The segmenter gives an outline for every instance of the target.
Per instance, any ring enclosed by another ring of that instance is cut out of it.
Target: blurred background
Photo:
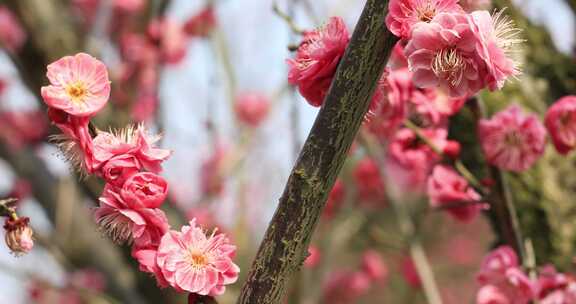
[[[296,157],[317,113],[287,82],[287,59],[292,56],[288,46],[298,44],[300,38],[273,9],[273,0],[2,0],[0,10],[0,197],[18,197],[19,214],[30,217],[37,243],[30,255],[14,258],[6,247],[0,251],[0,303],[185,303],[186,296],[155,287],[154,279],[139,271],[127,248],[115,245],[98,232],[90,214],[102,186],[97,178],[77,176],[47,137],[57,132],[48,122],[38,88],[46,83],[45,65],[63,56],[83,51],[102,59],[109,68],[113,89],[109,105],[94,121],[101,130],[139,121],[164,134],[161,145],[175,152],[165,164],[163,174],[170,183],[170,200],[164,207],[174,230],[194,216],[205,227],[218,227],[229,235],[238,248],[237,262],[242,269],[239,281],[217,300],[221,303],[234,303]],[[393,214],[382,192],[385,183],[361,149],[353,149],[330,198],[309,250],[311,255],[290,287],[288,303],[425,303],[420,282]],[[492,5],[507,8],[527,38],[525,75],[501,92],[483,96],[492,110],[515,100],[540,113],[557,98],[576,92],[574,51],[576,2],[572,0],[497,0]],[[538,260],[555,263],[558,268],[571,271],[573,250],[576,243],[574,197],[576,176],[573,171],[576,158],[559,160],[550,152],[535,170],[512,181],[520,189],[513,195],[519,201],[522,225],[533,240]],[[485,252],[493,245],[494,237],[488,220],[483,216],[463,225],[442,213],[429,210],[424,196],[410,204],[445,303],[472,303],[476,292],[475,274]],[[276,6],[300,28],[309,29],[324,23],[330,16],[342,16],[351,32],[365,1],[349,0],[278,0]],[[545,183],[540,178],[542,171],[557,179]],[[466,112],[454,119],[464,126],[466,121]],[[465,138],[465,132],[453,134]]]

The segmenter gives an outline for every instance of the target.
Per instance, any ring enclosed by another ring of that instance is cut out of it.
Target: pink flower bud
[[[460,156],[461,147],[459,143],[455,141],[449,140],[446,143],[446,145],[443,150],[443,153],[447,156],[452,159],[456,159]]]
[[[18,219],[14,220],[10,218],[6,219],[4,227],[5,231],[6,229],[5,240],[7,245],[10,249],[12,253],[18,256],[24,254],[28,253],[32,248],[34,244],[33,239],[33,232],[29,225],[29,218],[23,217]]]
[[[160,206],[166,198],[168,189],[168,184],[161,176],[148,172],[141,172],[131,176],[125,181],[121,191],[121,195],[128,204],[140,207],[151,208],[156,208]]]
[[[254,127],[258,127],[266,117],[268,113],[270,108],[270,104],[267,97],[263,95],[256,93],[246,93],[239,95],[236,101],[234,110],[239,121],[249,126]]]

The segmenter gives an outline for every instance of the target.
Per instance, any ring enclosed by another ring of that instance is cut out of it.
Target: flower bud
[[[461,148],[460,144],[456,141],[450,141],[450,140],[446,142],[446,146],[444,147],[443,152],[445,155],[451,159],[455,159],[458,158],[461,150]]]
[[[5,223],[4,228],[6,230],[5,239],[7,245],[14,255],[22,255],[28,253],[32,248],[34,244],[33,239],[33,232],[29,225],[29,218],[23,217],[15,220],[10,218],[8,218]]]

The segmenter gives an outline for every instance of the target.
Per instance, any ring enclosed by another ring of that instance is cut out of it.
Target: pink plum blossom
[[[240,269],[232,260],[237,247],[229,243],[228,237],[222,234],[214,234],[207,236],[202,229],[197,227],[194,218],[189,224],[182,227],[180,232],[171,230],[163,236],[158,249],[157,262],[167,282],[178,291],[185,291],[202,295],[218,295],[223,293],[226,285],[236,282]]]
[[[287,60],[289,67],[288,80],[290,84],[297,86],[301,95],[313,106],[317,107],[321,106],[329,88],[339,62],[344,53],[350,38],[348,31],[344,22],[340,17],[332,17],[327,24],[315,30],[305,32],[303,39],[297,51],[295,58]]]
[[[270,107],[270,103],[267,97],[261,94],[257,93],[243,93],[236,98],[236,102],[234,108],[236,116],[240,122],[248,126],[253,127],[257,127],[261,124],[268,114]]]
[[[141,172],[132,175],[125,181],[120,191],[121,195],[128,204],[138,206],[142,206],[148,208],[158,208],[164,201],[167,196],[168,186],[167,182],[160,176],[150,172]]]
[[[26,33],[19,22],[17,18],[8,8],[4,6],[0,6],[0,44],[10,52],[15,52],[19,50],[26,41],[27,37]]]
[[[186,55],[186,49],[187,39],[182,26],[172,19],[165,18],[160,20],[154,20],[149,24],[148,31],[148,35],[153,41],[157,41],[160,46],[160,53],[162,61],[171,64],[177,64],[181,62]]]
[[[73,116],[85,117],[86,116],[92,116],[102,109],[107,102],[110,95],[110,82],[108,78],[108,73],[105,65],[94,57],[84,53],[79,53],[73,56],[66,56],[47,66],[47,76],[51,84],[41,88],[41,94],[46,104],[50,107],[59,109]]]
[[[516,105],[511,105],[504,110],[496,114],[490,119],[480,119],[478,126],[478,132],[481,145],[487,161],[491,164],[502,169],[519,172],[529,168],[540,158],[544,151],[546,140],[546,130],[539,120],[537,116],[533,114],[526,114]]]
[[[447,92],[452,97],[464,97],[473,95],[485,86],[483,82],[486,72],[486,66],[477,53],[476,46],[477,39],[470,23],[468,15],[459,13],[440,13],[434,17],[430,23],[421,22],[414,25],[411,38],[406,46],[405,51],[408,61],[410,70],[414,73],[413,79],[416,86],[423,88],[429,88],[438,86]]]
[[[486,284],[497,281],[504,275],[506,270],[510,268],[514,268],[519,266],[518,257],[514,251],[510,246],[500,246],[489,253],[483,260],[480,271],[477,278],[481,284]]]
[[[308,256],[305,260],[304,262],[304,266],[308,268],[312,268],[316,267],[319,263],[321,258],[321,254],[319,248],[313,245],[310,245],[308,249]]]
[[[102,168],[102,176],[107,182],[121,188],[127,178],[136,173],[140,171],[141,167],[140,163],[136,157],[130,154],[122,154],[113,157],[108,160]]]
[[[492,16],[486,11],[474,11],[470,15],[473,32],[476,37],[476,50],[479,56],[484,62],[487,68],[483,81],[491,91],[502,88],[506,79],[520,74],[518,64],[514,59],[513,52],[516,51],[520,44],[523,40],[518,37],[520,30],[516,28],[508,16],[503,15],[503,11],[499,11]]]
[[[371,280],[376,281],[382,281],[386,279],[388,275],[388,269],[381,256],[377,251],[371,249],[365,251],[362,256],[361,266],[363,271]]]
[[[184,25],[184,31],[187,35],[195,37],[207,37],[212,31],[216,25],[217,21],[214,9],[211,5],[208,5],[197,14],[188,19]]]
[[[480,196],[473,188],[469,186],[468,182],[451,168],[445,165],[436,165],[433,170],[432,175],[428,178],[427,191],[430,200],[430,204],[434,207],[447,207],[446,211],[456,219],[465,222],[467,222],[475,218],[483,207]],[[461,203],[463,206],[456,206]]]
[[[365,205],[376,206],[386,206],[386,200],[384,190],[384,183],[377,164],[374,160],[368,157],[365,157],[358,162],[355,167],[353,172],[354,180],[360,199]]]
[[[556,102],[547,110],[545,118],[545,125],[551,137],[553,143],[557,151],[562,154],[565,155],[576,147],[576,96],[565,96]]]
[[[411,35],[414,25],[421,22],[426,23],[432,21],[437,14],[445,12],[452,12],[457,13],[462,12],[462,8],[458,4],[458,0],[391,0],[388,7],[389,11],[385,21],[388,28],[393,34],[403,39],[409,39]]]
[[[147,200],[139,201],[133,199],[133,197],[124,197],[122,192],[108,184],[105,188],[102,195],[99,200],[100,204],[95,211],[95,218],[101,230],[112,238],[117,243],[133,242],[137,247],[148,246],[152,244],[158,244],[162,236],[168,231],[169,227],[167,219],[163,211],[156,209],[157,205],[154,201]]]

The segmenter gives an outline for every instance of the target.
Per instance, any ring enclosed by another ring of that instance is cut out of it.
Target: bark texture
[[[341,61],[327,96],[296,162],[272,220],[269,225],[247,278],[242,288],[238,303],[280,303],[285,293],[287,282],[298,271],[307,255],[308,245],[328,195],[340,170],[369,105],[372,95],[393,47],[397,39],[386,29],[384,20],[387,13],[388,0],[367,0],[347,50]]]

